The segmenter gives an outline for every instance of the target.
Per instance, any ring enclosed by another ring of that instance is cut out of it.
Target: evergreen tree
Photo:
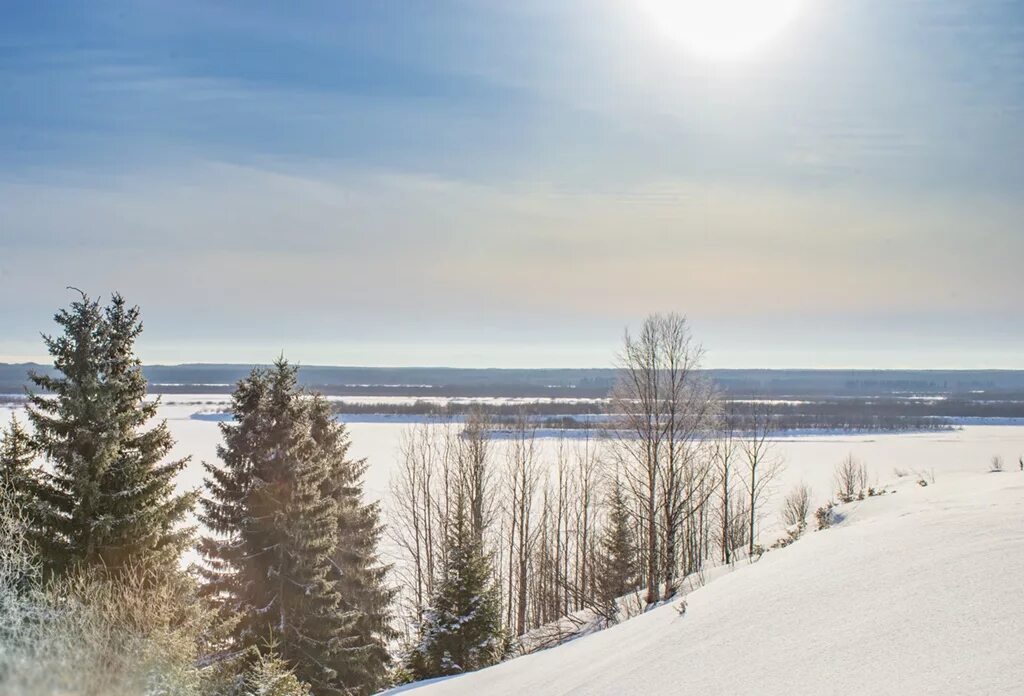
[[[6,496],[4,502],[11,505],[23,516],[31,515],[31,509],[38,491],[39,472],[33,465],[36,454],[29,435],[12,414],[11,422],[0,438],[0,495]]]
[[[365,460],[353,460],[348,457],[350,442],[346,429],[336,421],[329,403],[318,395],[310,404],[313,437],[330,470],[322,492],[335,503],[338,523],[338,543],[332,555],[332,566],[341,597],[343,610],[355,618],[345,633],[348,659],[339,670],[339,680],[350,688],[372,693],[384,686],[390,665],[386,642],[395,636],[390,624],[390,608],[395,592],[386,586],[387,566],[380,563],[377,551],[383,531],[378,503],[363,503],[363,479],[367,465]]]
[[[621,482],[616,478],[609,496],[608,504],[609,508],[607,524],[600,539],[599,556],[601,563],[597,573],[597,588],[598,612],[610,621],[615,619],[618,609],[616,599],[636,589],[638,580],[637,575],[636,550],[635,542],[630,524],[630,514]]]
[[[207,560],[205,593],[228,615],[235,615],[234,640],[238,649],[275,650],[300,680],[309,683],[317,696],[363,690],[363,684],[346,682],[363,651],[357,640],[359,612],[346,609],[332,558],[339,546],[338,502],[326,493],[334,463],[313,437],[314,402],[297,387],[296,370],[282,358],[269,370],[257,369],[239,384],[232,398],[234,422],[221,425],[224,442],[217,450],[223,466],[206,465],[210,497],[202,501],[202,520],[215,535],[203,538],[200,548]]]
[[[417,680],[475,670],[494,664],[507,653],[507,640],[501,626],[500,595],[492,580],[489,560],[472,531],[468,518],[464,495],[458,494],[456,517],[451,526],[444,575],[424,619],[419,644],[413,648],[408,658],[408,669]]]
[[[188,460],[164,462],[174,443],[165,421],[148,430],[142,429],[156,415],[157,401],[146,401],[146,383],[133,346],[142,329],[138,307],[129,307],[117,293],[105,309],[82,293],[80,298],[54,316],[63,331],[57,336],[43,336],[56,370],[51,374],[29,373],[33,385],[52,394],[29,393],[28,415],[34,427],[33,444],[52,466],[39,483],[35,508],[39,517],[38,544],[49,573],[60,573],[79,565],[100,565],[114,572],[128,565],[175,566],[191,537],[191,530],[180,525],[195,499],[195,494],[175,495],[174,478]]]

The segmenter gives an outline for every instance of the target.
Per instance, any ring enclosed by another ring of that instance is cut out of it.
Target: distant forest
[[[617,374],[613,368],[575,369],[509,369],[405,368],[306,366],[299,368],[300,385],[331,396],[405,396],[547,398],[606,398]],[[784,399],[850,397],[985,395],[1024,401],[1024,371],[816,370],[721,369],[704,371],[729,398],[765,398]],[[169,366],[155,365],[142,367],[152,393],[228,393],[253,369],[253,365],[189,364]],[[0,364],[0,394],[22,394],[29,369],[46,374],[53,368],[32,364]]]
[[[993,419],[1024,419],[1024,398],[989,401],[960,398],[938,400],[848,397],[839,399],[821,399],[769,403],[775,429],[779,431],[815,430],[873,431],[943,430],[962,419],[978,418]],[[439,402],[421,400],[411,403],[371,403],[335,402],[334,409],[339,416],[390,415],[461,419],[471,414],[485,415],[493,428],[512,427],[523,415],[538,427],[556,429],[581,429],[614,422],[614,417],[605,401],[535,401],[503,403],[465,401]],[[764,401],[734,400],[725,402],[726,420],[735,430],[744,430],[752,419],[756,410],[764,408]]]
[[[862,431],[942,430],[964,419],[1024,419],[1024,371],[949,371],[755,370],[705,370],[723,396],[729,423],[742,431],[756,406],[770,400],[773,422],[778,431],[829,430]],[[337,416],[393,415],[397,416],[460,419],[471,413],[486,415],[493,429],[509,428],[523,415],[536,427],[555,429],[582,429],[613,420],[605,400],[612,388],[617,371],[610,369],[493,369],[309,367],[299,369],[300,385],[334,397],[408,396],[417,400],[407,403],[337,401],[333,406]],[[171,394],[228,394],[253,367],[242,365],[144,366],[143,371],[152,392]],[[0,401],[20,401],[28,369],[46,374],[49,370],[37,365],[0,365]],[[507,403],[479,400],[484,398],[517,399]],[[441,403],[431,397],[455,399]]]

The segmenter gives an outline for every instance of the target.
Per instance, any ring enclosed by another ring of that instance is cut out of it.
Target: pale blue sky
[[[151,2],[10,3],[0,25],[0,359],[42,358],[39,336],[73,284],[103,297],[117,289],[142,306],[147,327],[140,349],[147,362],[265,361],[281,351],[306,364],[602,366],[610,362],[623,328],[650,311],[672,309],[688,314],[715,367],[1024,367],[1024,8],[1008,0],[804,0],[793,24],[746,59],[725,64],[696,57],[631,1],[331,3]]]

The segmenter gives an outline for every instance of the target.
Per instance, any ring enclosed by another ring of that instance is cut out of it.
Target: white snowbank
[[[769,552],[760,561],[724,576],[689,595],[684,616],[671,605],[553,649],[528,655],[476,673],[407,688],[403,692],[426,696],[516,696],[548,694],[600,695],[693,693],[702,696],[749,694],[900,694],[1023,694],[1024,682],[1024,475],[1015,470],[1002,473],[947,474],[925,488],[905,478],[896,493],[840,507],[844,522],[829,530],[811,533],[789,548]]]

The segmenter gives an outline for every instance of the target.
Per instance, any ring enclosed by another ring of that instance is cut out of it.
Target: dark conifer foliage
[[[348,455],[350,441],[344,426],[336,421],[329,403],[319,395],[310,404],[312,420],[312,435],[329,468],[323,491],[324,495],[335,502],[338,525],[338,543],[331,556],[332,568],[340,591],[343,610],[355,617],[346,634],[350,659],[339,669],[342,683],[363,685],[372,691],[384,685],[390,660],[385,641],[394,637],[390,611],[395,592],[385,584],[388,568],[379,561],[378,548],[383,531],[378,503],[363,502],[363,480],[367,465],[365,460],[352,460]]]
[[[221,466],[207,465],[209,498],[202,501],[202,521],[214,533],[201,541],[207,595],[237,622],[233,637],[237,649],[275,650],[298,677],[312,685],[315,694],[365,693],[377,686],[387,665],[383,644],[384,611],[391,597],[384,589],[369,590],[363,585],[372,581],[382,584],[384,570],[376,567],[376,540],[379,533],[375,507],[362,507],[360,500],[363,465],[347,460],[348,439],[342,425],[334,423],[326,404],[297,388],[295,368],[282,358],[269,370],[258,368],[239,384],[232,398],[233,422],[221,425],[224,441],[218,450]]]
[[[146,400],[146,382],[133,347],[142,330],[138,307],[131,307],[116,293],[106,308],[84,294],[54,316],[63,332],[43,339],[57,369],[54,375],[30,374],[33,385],[52,394],[29,393],[28,415],[34,427],[33,444],[52,466],[39,485],[35,508],[39,523],[38,540],[44,563],[51,573],[61,573],[78,565],[101,565],[114,572],[128,565],[177,566],[181,552],[190,544],[192,530],[181,524],[196,498],[194,494],[175,495],[174,478],[188,460],[164,461],[174,444],[164,421],[145,431],[144,427],[156,414],[157,402]]]
[[[33,506],[38,487],[40,472],[34,465],[36,453],[29,434],[12,414],[11,422],[0,436],[0,492],[5,498],[4,503],[12,504],[22,516],[28,517]]]
[[[638,584],[638,571],[636,559],[636,546],[627,501],[620,481],[615,480],[608,498],[608,519],[600,540],[599,558],[600,562],[597,575],[597,597],[598,611],[609,620],[614,620],[617,610],[616,599],[636,589]]]
[[[460,495],[456,506],[456,518],[451,526],[446,565],[443,578],[426,614],[419,644],[413,648],[408,658],[408,669],[416,680],[461,673],[485,667],[502,660],[508,648],[508,641],[502,628],[500,593],[493,581],[490,561],[472,531],[468,517],[464,495]]]

